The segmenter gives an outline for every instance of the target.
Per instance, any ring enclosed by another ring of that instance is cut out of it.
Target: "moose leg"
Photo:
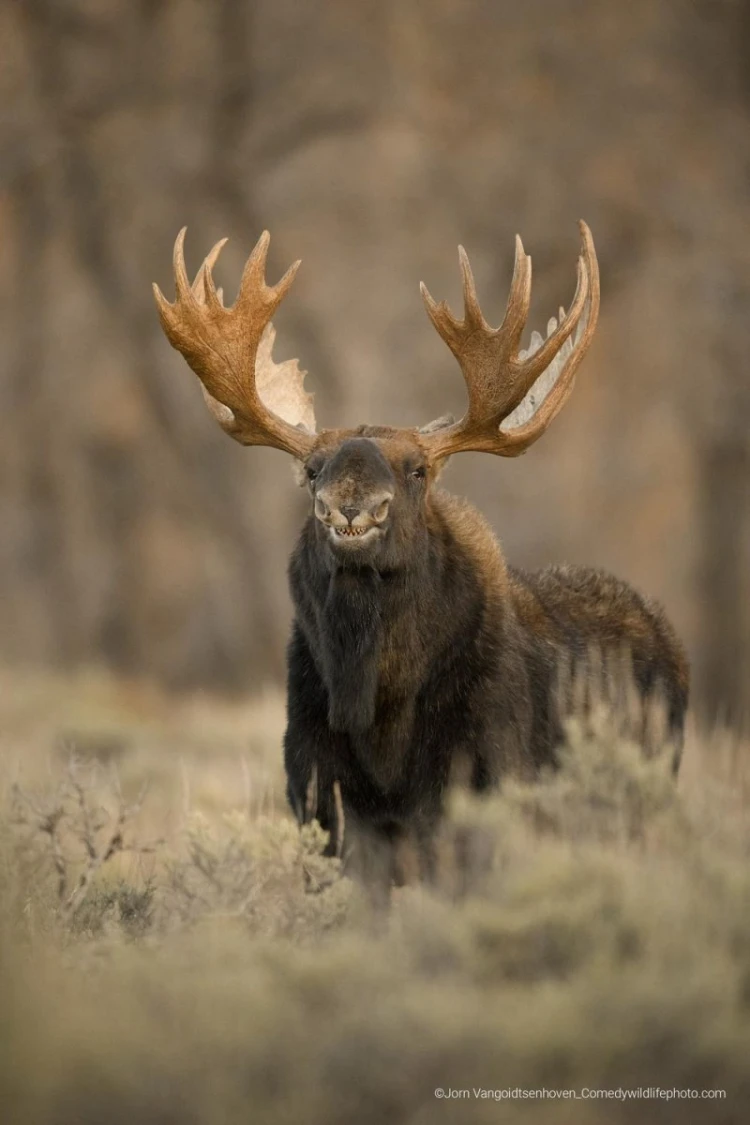
[[[396,854],[394,841],[390,833],[366,823],[349,812],[346,817],[345,869],[347,874],[361,884],[374,911],[378,913],[389,909]]]
[[[437,879],[437,848],[436,844],[437,818],[421,818],[415,831],[419,875],[420,881],[433,887]]]

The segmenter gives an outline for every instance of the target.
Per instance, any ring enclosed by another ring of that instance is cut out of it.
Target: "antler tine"
[[[179,232],[175,241],[173,252],[173,269],[177,298],[181,300],[187,299],[190,292],[190,286],[187,274],[184,256],[184,243],[187,229],[185,225]]]
[[[442,301],[438,304],[433,299],[423,282],[420,282],[420,289],[425,307],[432,322],[439,334],[454,354],[458,357],[457,349],[460,345],[461,339],[460,333],[461,323],[452,314],[446,302]]]
[[[459,245],[458,249],[460,266],[463,284],[464,316],[463,326],[471,325],[475,327],[486,331],[490,329],[482,313],[477,296],[475,283],[469,259],[463,246]]]
[[[589,278],[583,256],[580,255],[577,262],[577,284],[573,300],[566,316],[561,308],[556,330],[550,333],[539,349],[527,358],[523,368],[532,382],[545,370],[576,327],[589,294]]]
[[[268,287],[265,280],[265,270],[268,250],[270,243],[270,235],[268,231],[264,230],[246,262],[243,271],[240,282],[237,300],[238,304],[252,298],[253,294],[261,293],[263,301],[267,301]]]
[[[241,443],[273,446],[299,457],[307,456],[315,440],[311,400],[303,386],[303,374],[292,360],[280,366],[273,363],[270,355],[273,336],[263,337],[272,332],[271,317],[289,289],[300,262],[294,264],[275,287],[265,285],[265,265],[270,237],[264,232],[246,263],[237,300],[231,308],[224,308],[222,292],[215,287],[212,270],[227,239],[218,241],[204,260],[191,287],[188,278],[184,256],[185,227],[174,242],[173,263],[176,293],[174,304],[166,300],[156,284],[153,288],[162,326],[171,344],[180,351],[199,378],[209,407],[225,431]]]
[[[579,223],[583,244],[583,252],[579,259],[580,284],[581,296],[577,287],[575,300],[565,319],[566,329],[564,339],[550,366],[563,359],[560,369],[546,395],[526,424],[506,432],[512,444],[512,456],[520,455],[543,434],[564,405],[573,389],[575,374],[592,340],[598,318],[600,299],[600,291],[598,265],[592,235],[586,223],[582,219]],[[547,342],[556,336],[560,339],[560,328],[555,332],[551,333]],[[576,299],[580,307],[577,317],[573,318]],[[575,328],[575,341],[570,337]]]
[[[212,270],[228,238],[223,238],[217,242],[207,255],[199,269],[192,287],[192,292],[198,304],[223,305],[223,290],[216,288],[212,274]],[[210,412],[220,426],[229,436],[236,437],[239,432],[239,427],[232,409],[215,399],[201,382],[201,389],[204,400]]]
[[[463,246],[459,245],[458,250],[462,281],[464,308],[464,318],[461,322],[451,312],[447,302],[441,301],[438,305],[433,299],[424,283],[420,281],[420,290],[427,311],[433,324],[443,339],[457,356],[466,330],[470,328],[493,332],[484,317],[477,297],[475,281],[468,256]]]
[[[269,287],[266,282],[265,273],[268,250],[270,243],[270,233],[266,230],[262,234],[245,265],[239,287],[238,303],[242,303],[259,292],[272,313],[279,305],[290,288],[301,262],[300,259],[293,263],[275,286]]]
[[[213,278],[212,271],[221,251],[228,239],[224,238],[215,244],[203,263],[202,270],[206,300],[209,305],[218,307],[222,305],[222,297],[217,290]]]
[[[499,329],[490,328],[482,315],[466,253],[459,249],[464,285],[465,315],[463,323],[453,318],[443,301],[437,306],[422,285],[422,291],[431,320],[460,363],[468,391],[469,405],[462,421],[424,430],[422,441],[434,456],[446,456],[456,451],[478,450],[513,457],[525,451],[542,433],[563,406],[573,386],[574,374],[590,343],[597,320],[599,304],[599,281],[595,250],[589,228],[581,220],[582,252],[578,260],[576,292],[568,312],[550,320],[546,341],[534,332],[528,352],[517,351],[527,319],[531,292],[531,259],[525,254],[521,240],[517,235],[513,278],[504,319]]]
[[[505,334],[514,349],[518,346],[527,321],[530,307],[532,276],[532,264],[530,256],[526,255],[520,235],[517,234],[515,240],[515,253],[514,268],[505,315],[497,334]]]
[[[589,294],[589,281],[582,255],[577,261],[577,287],[567,316],[562,313],[558,319],[551,318],[548,324],[548,334],[545,340],[537,332],[532,333],[532,342],[526,353],[519,352],[514,392],[508,400],[508,412],[506,418],[519,406],[535,384],[563,351],[564,346],[575,330]]]
[[[204,260],[197,274],[192,287],[192,292],[198,303],[215,303],[222,304],[222,291],[216,289],[212,275],[212,270],[228,238],[223,238],[216,243]]]

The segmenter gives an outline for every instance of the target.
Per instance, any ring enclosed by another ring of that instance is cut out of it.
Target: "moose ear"
[[[439,480],[445,468],[450,460],[450,456],[444,456],[433,462],[432,468],[433,470],[433,480],[435,481]]]
[[[430,434],[448,427],[454,424],[456,420],[454,416],[450,414],[446,414],[434,420],[417,430],[419,434]]]
[[[431,434],[455,424],[455,417],[450,414],[446,414],[432,421],[419,429],[419,434]],[[451,457],[445,456],[433,462],[432,461],[433,477],[434,480],[438,480]]]
[[[304,462],[295,458],[291,463],[292,474],[296,483],[299,487],[305,487],[308,483],[308,479],[305,468]]]

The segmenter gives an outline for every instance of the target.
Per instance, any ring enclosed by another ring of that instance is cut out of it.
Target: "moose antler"
[[[597,260],[589,227],[581,220],[582,252],[578,260],[578,280],[574,298],[567,315],[561,307],[558,319],[550,319],[546,340],[534,331],[528,350],[518,350],[528,315],[531,292],[531,260],[524,252],[520,237],[516,238],[515,266],[504,320],[498,329],[491,328],[483,318],[469,261],[463,247],[459,247],[465,310],[463,322],[456,320],[444,301],[436,305],[423,283],[420,288],[430,319],[459,362],[467,386],[469,406],[462,420],[422,430],[422,443],[434,458],[462,451],[482,451],[505,456],[518,456],[540,437],[565,404],[573,386],[575,373],[589,345],[596,325],[599,306],[599,280]]]
[[[155,283],[153,287],[161,324],[172,346],[179,350],[201,381],[206,402],[222,428],[241,444],[274,446],[301,459],[308,455],[315,441],[315,425],[311,397],[303,387],[304,374],[295,360],[276,365],[270,357],[275,334],[270,320],[291,285],[300,262],[296,262],[273,288],[265,284],[265,267],[270,235],[264,231],[245,265],[236,302],[229,308],[224,307],[222,291],[215,286],[211,271],[227,239],[218,242],[204,260],[191,287],[184,261],[185,227],[177,235],[173,257],[176,297],[174,304],[167,301]]]

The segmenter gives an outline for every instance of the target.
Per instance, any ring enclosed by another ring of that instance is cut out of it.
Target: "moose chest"
[[[427,674],[429,653],[426,641],[427,625],[420,612],[420,600],[408,583],[381,577],[375,570],[338,571],[312,586],[297,588],[295,600],[300,624],[325,693],[323,724],[344,753],[349,753],[381,789],[392,788],[404,774],[417,734],[417,700]]]
[[[381,711],[386,704],[396,705],[399,700],[416,694],[425,671],[426,655],[423,633],[425,623],[420,620],[418,600],[412,587],[400,581],[386,578],[371,570],[335,572],[316,600],[313,612],[313,644],[320,672],[325,683],[332,715],[340,716],[345,728],[363,729],[373,725],[376,710]]]

